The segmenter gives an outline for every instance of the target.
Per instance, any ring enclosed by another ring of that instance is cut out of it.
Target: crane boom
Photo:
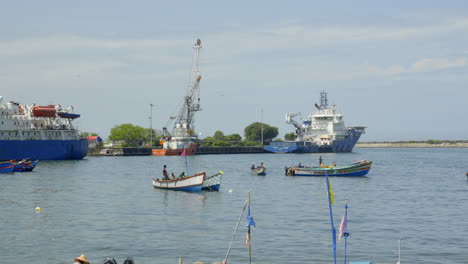
[[[201,40],[197,39],[193,47],[194,51],[192,59],[192,65],[191,78],[188,92],[184,98],[184,102],[175,122],[173,132],[173,136],[178,137],[187,137],[196,138],[194,130],[194,122],[195,112],[200,111],[200,84],[201,76],[199,72],[199,60],[201,45]]]

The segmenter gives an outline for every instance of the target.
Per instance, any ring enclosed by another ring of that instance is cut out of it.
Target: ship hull
[[[0,160],[24,159],[27,158],[35,160],[61,160],[82,159],[88,154],[88,141],[84,138],[79,140],[0,140]]]
[[[349,134],[347,138],[342,140],[337,140],[332,144],[328,145],[324,145],[318,146],[309,142],[273,142],[269,145],[264,147],[265,151],[273,153],[330,153],[351,152],[358,141],[362,133],[354,129],[349,131]]]

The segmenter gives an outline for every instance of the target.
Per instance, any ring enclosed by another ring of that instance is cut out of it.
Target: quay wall
[[[468,148],[468,142],[446,142],[434,144],[424,143],[409,143],[389,142],[360,142],[356,144],[355,148]]]
[[[196,154],[236,154],[255,153],[263,153],[265,152],[263,148],[263,147],[242,146],[238,147],[197,147]]]

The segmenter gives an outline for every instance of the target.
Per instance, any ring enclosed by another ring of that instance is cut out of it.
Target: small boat
[[[39,162],[38,160],[30,160],[28,159],[24,164],[24,171],[31,171],[36,167]]]
[[[206,174],[207,173],[203,172],[202,173],[196,174],[191,176],[173,179],[168,179],[168,180],[153,178],[153,187],[161,189],[168,189],[180,191],[195,192],[201,192]]]
[[[25,171],[25,164],[27,161],[27,159],[23,159],[23,160],[13,162],[15,163],[13,171],[16,172],[21,172]]]
[[[12,161],[3,161],[5,162],[0,162],[0,172],[12,172],[14,171],[15,163]]]
[[[75,119],[80,117],[80,114],[78,114],[66,112],[59,111],[58,113],[57,111],[57,115],[62,118]]]
[[[251,171],[253,175],[264,176],[266,175],[266,168],[264,167],[259,167],[251,169]]]
[[[207,177],[204,179],[202,187],[202,190],[211,191],[215,191],[219,192],[221,183],[221,178],[224,173],[223,171],[219,171],[217,174]]]
[[[34,106],[32,109],[32,115],[35,117],[47,117],[51,118],[55,117],[56,113],[56,110],[54,105],[48,105],[46,106]]]
[[[328,172],[328,176],[365,176],[370,171],[372,163],[371,161],[363,160],[362,161],[356,162],[350,165],[342,166],[328,166],[314,167],[296,166],[286,167],[285,169],[286,175],[293,176],[325,176],[325,173]]]

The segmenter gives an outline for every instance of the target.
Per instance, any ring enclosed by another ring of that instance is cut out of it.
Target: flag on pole
[[[345,213],[343,215],[339,229],[339,238],[341,241],[341,239],[346,231],[347,231],[347,214],[345,210]]]
[[[187,155],[186,150],[187,149],[184,149],[181,155],[183,157],[185,157]]]
[[[333,204],[334,204],[334,196],[332,186],[330,182],[328,182],[328,188],[330,199],[330,203]]]
[[[250,235],[248,232],[246,235],[246,239],[244,243],[244,246],[248,246],[250,239]]]
[[[249,201],[248,208],[247,219],[247,223],[248,231],[246,235],[246,239],[244,243],[244,246],[248,246],[250,242],[251,237],[250,236],[250,227],[253,226],[254,226],[255,228],[256,224],[253,218],[250,214],[250,203]]]

